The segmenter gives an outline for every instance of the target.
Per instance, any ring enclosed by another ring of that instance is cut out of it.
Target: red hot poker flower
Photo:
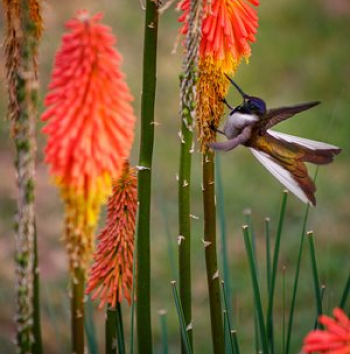
[[[86,293],[90,293],[94,292],[92,298],[100,297],[101,301],[99,308],[102,308],[106,302],[115,308],[117,301],[121,302],[123,295],[130,304],[131,300],[133,257],[135,224],[137,205],[137,179],[135,169],[131,169],[126,163],[121,177],[113,186],[113,193],[108,202],[107,219],[105,227],[98,236],[99,242],[94,257],[95,262],[90,269],[90,275],[87,288]]]
[[[337,354],[350,354],[350,320],[344,312],[339,307],[333,310],[334,318],[323,315],[319,317],[319,323],[323,325],[326,328],[323,330],[314,330],[308,334],[304,341],[303,352],[308,353]]]
[[[251,54],[250,44],[256,41],[255,35],[257,31],[258,23],[258,17],[255,9],[249,6],[247,2],[255,6],[259,5],[259,0],[204,0],[204,10],[202,28],[202,37],[200,47],[200,57],[211,57],[211,61],[215,62],[219,69],[223,69],[227,73],[231,73],[235,71],[237,66],[242,58],[248,59]],[[178,7],[184,11],[178,20],[184,24],[181,30],[182,35],[188,32],[188,21],[190,6],[190,0],[182,0]]]
[[[131,104],[132,97],[120,69],[121,56],[112,46],[117,42],[110,28],[100,24],[101,14],[90,17],[87,11],[81,11],[65,25],[70,31],[62,37],[62,45],[56,56],[51,82],[49,86],[50,91],[45,100],[46,110],[41,119],[48,123],[43,130],[49,137],[45,151],[45,160],[50,166],[50,172],[59,187],[66,206],[66,239],[72,268],[85,267],[92,249],[93,234],[101,204],[111,192],[112,179],[116,179],[120,176],[125,159],[129,156],[133,140],[135,118]]]
[[[200,44],[198,67],[199,67],[199,79],[197,85],[197,93],[198,97],[197,108],[197,125],[199,138],[202,152],[207,151],[207,144],[216,140],[216,134],[213,128],[217,128],[221,117],[224,112],[224,105],[220,100],[227,95],[229,83],[224,74],[230,74],[235,73],[242,58],[248,59],[251,54],[250,44],[255,41],[255,35],[258,25],[258,17],[255,9],[250,6],[248,2],[255,6],[259,5],[259,0],[204,0],[204,5],[202,27],[202,36]],[[189,26],[188,22],[190,7],[190,0],[182,0],[178,6],[183,12],[179,19],[183,25],[180,31],[183,34],[187,33]]]

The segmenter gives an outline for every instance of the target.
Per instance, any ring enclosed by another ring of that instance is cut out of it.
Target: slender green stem
[[[72,343],[72,352],[75,354],[85,354],[84,345],[84,289],[85,279],[84,270],[80,268],[75,270],[74,277],[71,282],[72,291],[71,308]]]
[[[273,313],[274,295],[278,264],[279,255],[280,243],[284,221],[288,196],[288,192],[284,190],[283,195],[282,202],[281,206],[279,219],[277,232],[273,256],[273,260],[271,278],[271,282],[270,295],[268,300],[267,319],[267,325],[266,323],[267,331],[267,336],[269,343],[270,348],[272,353],[274,353],[274,344],[273,321]]]
[[[161,332],[162,350],[162,354],[168,354],[169,352],[168,338],[167,321],[167,314],[165,310],[161,310],[160,312],[159,310],[159,315],[161,328]]]
[[[316,258],[314,240],[313,232],[311,231],[307,233],[309,244],[310,256],[312,271],[314,286],[315,295],[316,301],[316,324],[318,323],[317,319],[322,313],[323,312],[322,307],[322,299],[321,288],[318,274]]]
[[[265,220],[265,227],[266,247],[266,263],[267,285],[267,289],[268,297],[270,297],[271,291],[271,253],[270,238],[271,240],[270,233],[270,220],[271,219],[267,218]]]
[[[345,309],[345,307],[348,297],[350,293],[350,275],[349,275],[341,298],[339,305],[340,308]]]
[[[234,348],[234,354],[240,354],[239,343],[238,344],[237,331],[232,329],[231,334],[233,340]]]
[[[247,208],[244,212],[245,218],[250,232],[249,233],[251,237],[251,241],[253,256],[254,266],[257,277],[259,279],[258,267],[257,263],[256,250],[256,235],[254,231],[251,210]],[[254,335],[255,343],[255,352],[258,353],[260,352],[260,339],[259,320],[258,316],[257,305],[255,301],[254,304],[254,329],[255,337]]]
[[[183,311],[181,301],[178,294],[175,281],[171,282],[172,287],[175,304],[179,321],[180,325],[180,328],[182,336],[181,335],[183,345],[186,354],[192,354],[192,351],[189,339],[188,334],[187,326],[186,325]]]
[[[287,354],[289,353],[293,324],[294,316],[294,312],[296,300],[297,291],[298,287],[299,277],[301,265],[302,253],[305,236],[306,228],[310,206],[308,204],[306,210],[304,217],[301,234],[300,244],[299,249],[297,262],[296,269],[295,277],[294,281],[292,297],[290,309],[289,316],[287,331],[286,347],[285,352]]]
[[[217,258],[216,235],[216,217],[215,194],[214,161],[214,153],[209,151],[203,154],[203,193],[204,215],[204,243],[206,266],[208,287],[209,291],[210,312],[211,320],[211,329],[214,352],[214,354],[223,354],[225,346],[220,291],[220,284]]]
[[[105,327],[105,353],[108,354],[117,354],[117,316],[116,309],[112,308],[111,308],[109,304],[106,310]]]
[[[253,285],[254,301],[256,308],[259,325],[262,348],[264,354],[268,354],[269,352],[266,329],[265,324],[264,317],[261,300],[259,284],[258,279],[252,246],[249,233],[249,228],[246,224],[244,227],[243,225],[243,230],[245,245],[249,263],[251,274],[252,283]]]
[[[138,197],[139,205],[137,229],[137,265],[136,290],[137,306],[136,310],[138,349],[140,353],[152,353],[151,305],[150,292],[150,218],[151,192],[151,177],[154,137],[154,110],[156,83],[156,65],[158,22],[158,11],[159,1],[146,0],[146,14],[144,32],[143,75],[142,86],[141,111],[141,135],[139,161],[138,188]]]
[[[285,349],[286,329],[286,320],[285,311],[286,305],[285,307],[286,301],[286,294],[285,290],[286,286],[285,282],[286,278],[286,268],[287,267],[283,266],[282,271],[282,348],[281,353],[285,354]]]
[[[224,315],[225,337],[227,338],[225,341],[225,353],[227,354],[234,353],[234,347],[232,335],[231,336],[232,329],[230,317],[227,311],[228,310],[227,291],[224,281],[222,281],[222,285],[224,304],[225,309],[224,311]]]

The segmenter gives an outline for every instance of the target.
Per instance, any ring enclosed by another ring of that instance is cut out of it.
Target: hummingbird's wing
[[[293,177],[293,174],[278,163],[269,155],[261,151],[256,150],[252,148],[249,148],[253,155],[272,175],[290,191],[298,198],[303,202],[312,205],[316,204],[315,198],[311,199],[304,191]],[[311,194],[313,194],[316,188],[314,187]]]
[[[315,184],[308,174],[308,171],[305,162],[313,163],[318,165],[327,164],[333,161],[334,157],[340,153],[341,149],[336,146],[325,143],[289,135],[270,130],[265,135],[259,136],[254,140],[250,141],[248,146],[254,155],[264,167],[288,189],[304,202],[312,205],[316,204],[315,194],[316,188]]]
[[[334,154],[335,155],[339,154],[342,150],[337,146],[322,142],[299,137],[287,134],[273,130],[269,130],[269,134],[278,139],[288,141],[286,142],[296,143],[305,147],[312,150],[333,150]]]
[[[313,102],[309,102],[296,105],[292,106],[288,106],[276,108],[269,109],[264,117],[265,127],[266,130],[269,129],[274,126],[280,122],[285,120],[291,117],[296,114],[311,108],[321,103],[318,101],[311,101]]]

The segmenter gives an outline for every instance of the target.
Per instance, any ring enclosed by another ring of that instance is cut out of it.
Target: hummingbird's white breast
[[[223,130],[225,135],[228,139],[231,139],[239,135],[244,128],[254,123],[259,120],[258,116],[254,115],[237,112],[232,113],[234,114],[230,114],[226,122]]]

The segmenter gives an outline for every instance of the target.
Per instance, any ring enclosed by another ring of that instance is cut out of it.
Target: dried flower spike
[[[45,151],[45,160],[50,166],[50,172],[61,191],[61,196],[66,206],[66,228],[65,237],[70,258],[71,268],[86,267],[92,250],[94,229],[96,225],[100,206],[111,192],[112,180],[120,176],[125,159],[129,156],[133,140],[135,118],[131,104],[132,97],[120,69],[121,56],[112,46],[117,42],[110,28],[101,24],[101,13],[90,17],[87,11],[79,11],[75,17],[65,25],[70,31],[62,37],[62,45],[56,56],[51,82],[49,86],[50,91],[45,100],[46,110],[41,119],[48,123],[43,130],[48,136],[48,142]]]
[[[90,275],[86,292],[93,293],[92,299],[101,298],[100,309],[108,302],[114,309],[117,302],[121,302],[123,296],[130,304],[133,275],[133,260],[134,240],[135,224],[137,205],[137,183],[136,170],[132,168],[126,163],[122,174],[120,178],[113,186],[113,193],[108,202],[107,219],[105,227],[98,236],[99,243],[93,257],[95,261],[90,270]]]

